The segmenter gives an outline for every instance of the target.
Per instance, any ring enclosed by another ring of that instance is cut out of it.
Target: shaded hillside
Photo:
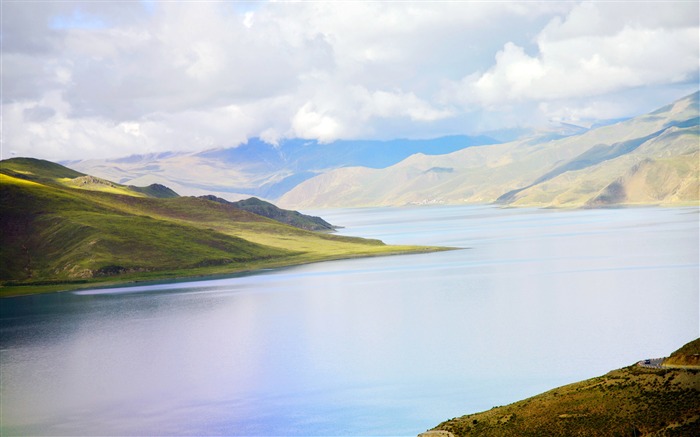
[[[98,200],[75,189],[66,189],[23,180],[0,173],[0,199],[2,227],[0,281],[35,282],[60,281],[105,277],[125,274],[177,270],[262,260],[290,256],[292,252],[255,244],[234,236],[174,222],[159,220],[139,214],[132,214],[119,207],[119,202],[130,198],[126,196],[112,203],[113,194],[93,193],[102,198]]]
[[[173,153],[133,156],[118,159],[74,161],[65,164],[74,169],[123,184],[147,185],[157,183],[172,187],[179,193],[187,195],[201,195],[212,194],[228,200],[238,200],[254,196],[270,199],[276,199],[300,183],[330,169],[352,166],[362,166],[370,168],[386,168],[416,153],[431,155],[445,154],[469,147],[492,144],[497,141],[487,137],[452,136],[425,140],[400,139],[388,141],[338,141],[323,145],[314,140],[294,139],[283,139],[277,144],[271,144],[255,137],[237,147],[216,149],[195,153]]]
[[[449,432],[456,436],[630,436],[659,435],[695,436],[700,434],[700,369],[652,369],[635,365],[612,371],[605,375],[558,388],[525,400],[479,413],[464,416],[441,423],[435,429]],[[696,340],[685,347],[695,350],[700,346],[700,340]]]
[[[489,203],[495,202],[521,206],[595,206],[617,204],[674,204],[697,203],[700,197],[698,178],[700,167],[699,93],[695,93],[654,112],[618,123],[590,130],[582,134],[553,140],[545,136],[501,144],[466,149],[440,156],[414,155],[386,169],[373,169],[364,167],[342,168],[321,174],[300,184],[279,199],[278,204],[289,208],[378,206],[383,205]]]
[[[301,230],[225,204],[191,197],[156,198],[117,184],[106,183],[46,161],[27,159],[13,159],[0,162],[0,219],[3,229],[0,241],[0,295],[37,290],[31,286],[57,284],[53,289],[69,288],[80,282],[122,281],[222,273],[350,257],[437,250],[433,248],[406,246],[386,246],[381,241],[338,236]]]
[[[256,198],[251,198],[235,202],[230,202],[212,195],[208,195],[199,197],[220,203],[227,204],[240,209],[259,215],[302,229],[313,231],[333,231],[338,228],[319,217],[302,214],[297,211],[292,211],[279,208],[273,204]]]

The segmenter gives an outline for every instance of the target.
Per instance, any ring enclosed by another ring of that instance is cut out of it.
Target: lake
[[[665,356],[699,334],[698,208],[646,208],[581,210],[503,209],[490,206],[460,206],[313,211],[342,228],[338,233],[383,239],[386,243],[440,245],[461,248],[446,252],[325,262],[220,279],[58,293],[0,300],[0,394],[3,435],[217,435],[415,435],[449,418],[507,404],[566,383],[596,376],[645,358]]]

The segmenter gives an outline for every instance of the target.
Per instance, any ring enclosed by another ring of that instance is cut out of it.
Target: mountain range
[[[68,161],[62,164],[79,171],[124,184],[145,185],[156,183],[169,186],[179,193],[187,195],[201,195],[212,194],[227,200],[238,200],[252,196],[275,200],[300,183],[332,169],[349,166],[358,166],[380,169],[395,164],[416,153],[433,154],[444,154],[469,147],[497,143],[494,139],[484,136],[452,136],[429,140],[355,141],[339,141],[323,144],[313,140],[293,139],[282,140],[277,144],[271,144],[255,137],[237,147],[213,149],[194,153],[167,153],[136,155],[115,159]]]
[[[594,125],[589,129],[576,126],[563,126],[559,131],[539,133],[502,144],[490,137],[451,136],[429,140],[341,141],[325,144],[307,140],[289,139],[274,145],[255,138],[238,147],[216,149],[195,153],[168,153],[132,156],[120,159],[73,161],[64,164],[74,169],[124,184],[141,185],[162,184],[188,195],[210,194],[229,200],[237,200],[254,195],[288,208],[383,206],[435,204],[496,203],[515,206],[578,207],[649,204],[669,205],[697,204],[699,197],[699,121],[698,92],[650,113],[609,124]]]
[[[651,113],[568,137],[555,139],[535,137],[501,144],[469,148],[438,156],[416,154],[386,169],[355,167],[335,169],[301,183],[278,199],[279,204],[298,208],[319,207],[346,207],[421,204],[499,203],[516,206],[549,206],[562,207],[601,206],[625,204],[668,204],[697,203],[700,186],[698,182],[700,147],[698,97],[695,93]]]

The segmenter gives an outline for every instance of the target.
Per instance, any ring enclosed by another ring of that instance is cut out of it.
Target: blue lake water
[[[377,238],[393,244],[428,244],[464,248],[449,252],[325,262],[223,279],[61,293],[0,300],[0,391],[2,435],[415,435],[449,418],[510,403],[557,386],[595,376],[644,358],[664,356],[699,335],[698,208],[652,208],[565,211],[467,206],[314,211],[334,224],[345,226],[339,233]]]

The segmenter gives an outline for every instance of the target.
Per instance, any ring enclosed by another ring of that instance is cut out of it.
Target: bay
[[[446,419],[506,404],[557,386],[601,374],[645,358],[663,356],[698,336],[700,330],[698,268],[698,208],[642,208],[595,210],[502,209],[490,206],[382,208],[310,211],[344,227],[338,233],[381,239],[389,244],[443,245],[460,249],[447,252],[325,262],[212,280],[178,282],[11,298],[0,301],[0,395],[3,435],[415,435]]]

